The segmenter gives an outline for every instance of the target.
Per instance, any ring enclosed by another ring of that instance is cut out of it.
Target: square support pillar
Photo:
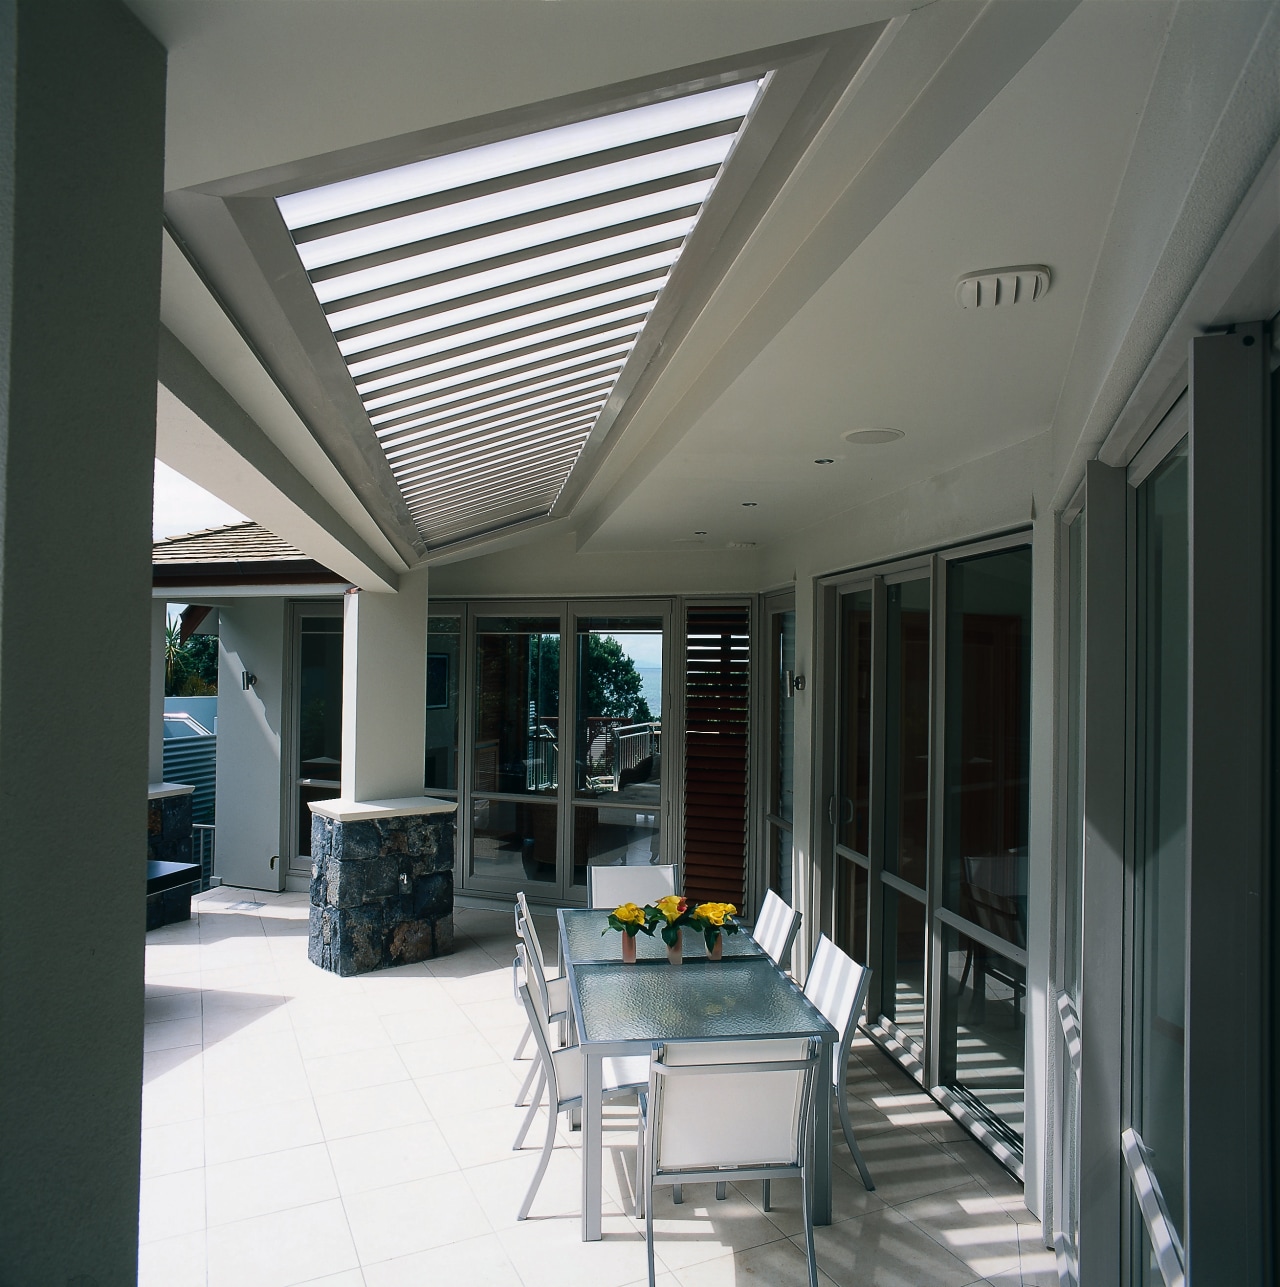
[[[165,114],[165,51],[124,5],[113,0],[10,0],[0,6],[0,408],[0,1034],[0,1277],[5,1283],[103,1286],[136,1282],[142,1073],[149,716],[152,643],[151,507],[155,436]],[[97,660],[105,677],[86,697],[86,623],[109,623]]]
[[[368,801],[420,796],[423,789],[425,758],[427,607],[427,574],[425,569],[402,576],[397,594],[352,590],[345,595],[342,740],[342,798]]]

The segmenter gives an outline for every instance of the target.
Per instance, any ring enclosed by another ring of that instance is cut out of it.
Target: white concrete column
[[[5,1283],[103,1286],[136,1282],[142,1048],[148,752],[152,634],[150,534],[156,398],[165,100],[165,52],[120,2],[5,0],[0,5],[0,614],[0,1277]],[[96,647],[86,643],[85,623],[96,624]]]
[[[345,595],[343,674],[342,798],[353,802],[419,796],[423,791],[425,740],[427,573],[424,569],[401,576],[399,592],[393,595],[354,590]]]

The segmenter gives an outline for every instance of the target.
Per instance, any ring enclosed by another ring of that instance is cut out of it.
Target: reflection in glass
[[[559,782],[559,723],[560,639],[558,618],[479,617],[476,642],[474,789],[516,794],[556,795]]]
[[[1063,913],[1062,986],[1079,1016],[1083,915],[1082,911],[1083,835],[1083,581],[1085,550],[1085,516],[1082,511],[1068,527],[1066,667],[1066,791],[1062,862]],[[1080,1082],[1059,1023],[1058,1030],[1061,1119],[1059,1143],[1060,1232],[1065,1233],[1072,1257],[1077,1257],[1080,1198],[1079,1152]]]
[[[574,796],[595,802],[595,808],[574,808],[573,862],[574,884],[585,884],[586,865],[634,865],[660,862],[660,820],[662,804],[662,619],[658,617],[578,618],[575,633],[576,686]]]
[[[497,800],[475,799],[472,808],[472,874],[482,881],[496,880],[510,883],[529,881],[549,883],[556,881],[557,837],[557,807],[553,804]]]
[[[943,926],[944,985],[940,1039],[940,1076],[942,1084],[960,1092],[1006,1128],[1015,1146],[1020,1148],[1024,1127],[1024,1058],[1026,971],[1021,965],[948,926]]]
[[[343,622],[340,616],[303,616],[300,620],[300,658],[298,730],[298,851],[300,856],[309,858],[311,851],[312,816],[308,807],[310,803],[337,797],[340,793],[341,761]]]
[[[860,864],[845,859],[838,862],[834,940],[839,947],[860,963],[868,964],[867,953],[869,871]]]
[[[772,787],[771,811],[787,822],[793,822],[794,801],[794,694],[789,683],[780,679],[778,686],[778,705],[776,721],[777,743],[774,756],[776,775]],[[794,676],[796,668],[795,639],[795,610],[787,610],[774,614],[775,642],[779,676]]]
[[[638,794],[656,799],[661,777],[662,621],[658,618],[578,618],[576,636],[576,728],[575,795],[594,798],[652,783],[652,789]]]
[[[770,867],[769,871],[770,887],[788,902],[792,901],[792,879],[794,855],[793,830],[770,820],[767,824],[767,850]]]
[[[883,958],[882,1015],[895,1023],[900,1030],[923,1050],[925,1023],[924,987],[926,944],[925,906],[885,884],[883,888]]]
[[[648,810],[630,805],[574,806],[574,883],[586,885],[586,865],[648,865],[660,862],[660,815],[656,804]]]
[[[1185,1000],[1187,711],[1189,594],[1187,460],[1184,449],[1153,474],[1139,490],[1137,667],[1139,824],[1137,830],[1136,901],[1134,1122],[1149,1150],[1149,1160],[1180,1238],[1185,1236],[1183,1166]]]
[[[842,691],[840,767],[842,803],[839,843],[865,856],[869,853],[871,754],[872,612],[872,591],[867,589],[844,595],[842,599],[841,646],[841,687]]]
[[[931,583],[927,578],[887,586],[886,763],[884,867],[923,889],[927,878],[929,806],[930,644],[930,611]]]
[[[773,675],[771,724],[772,746],[768,807],[768,813],[789,825],[794,820],[794,741],[795,699],[793,682],[796,670],[795,611],[789,608],[771,612],[771,655]],[[794,902],[793,839],[790,827],[770,822],[768,849],[770,862],[769,886],[788,903]]]
[[[950,563],[947,575],[946,726],[943,905],[1020,948],[1026,945],[1028,779],[1030,738],[1031,554],[1029,546]]]
[[[456,791],[457,787],[457,769],[461,620],[459,616],[429,616],[428,623],[426,697],[426,747],[424,777],[424,789]]]

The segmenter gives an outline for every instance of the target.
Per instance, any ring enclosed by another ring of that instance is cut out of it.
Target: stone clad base
[[[450,813],[391,817],[343,822],[317,815],[312,817],[312,874],[308,959],[322,968],[347,976],[436,957],[453,950],[453,880],[455,815]]]

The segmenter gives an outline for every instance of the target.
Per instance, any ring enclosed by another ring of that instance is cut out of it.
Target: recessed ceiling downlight
[[[872,445],[883,444],[903,438],[905,434],[901,430],[889,428],[876,429],[856,430],[845,432],[842,436],[846,442],[856,445]]]

